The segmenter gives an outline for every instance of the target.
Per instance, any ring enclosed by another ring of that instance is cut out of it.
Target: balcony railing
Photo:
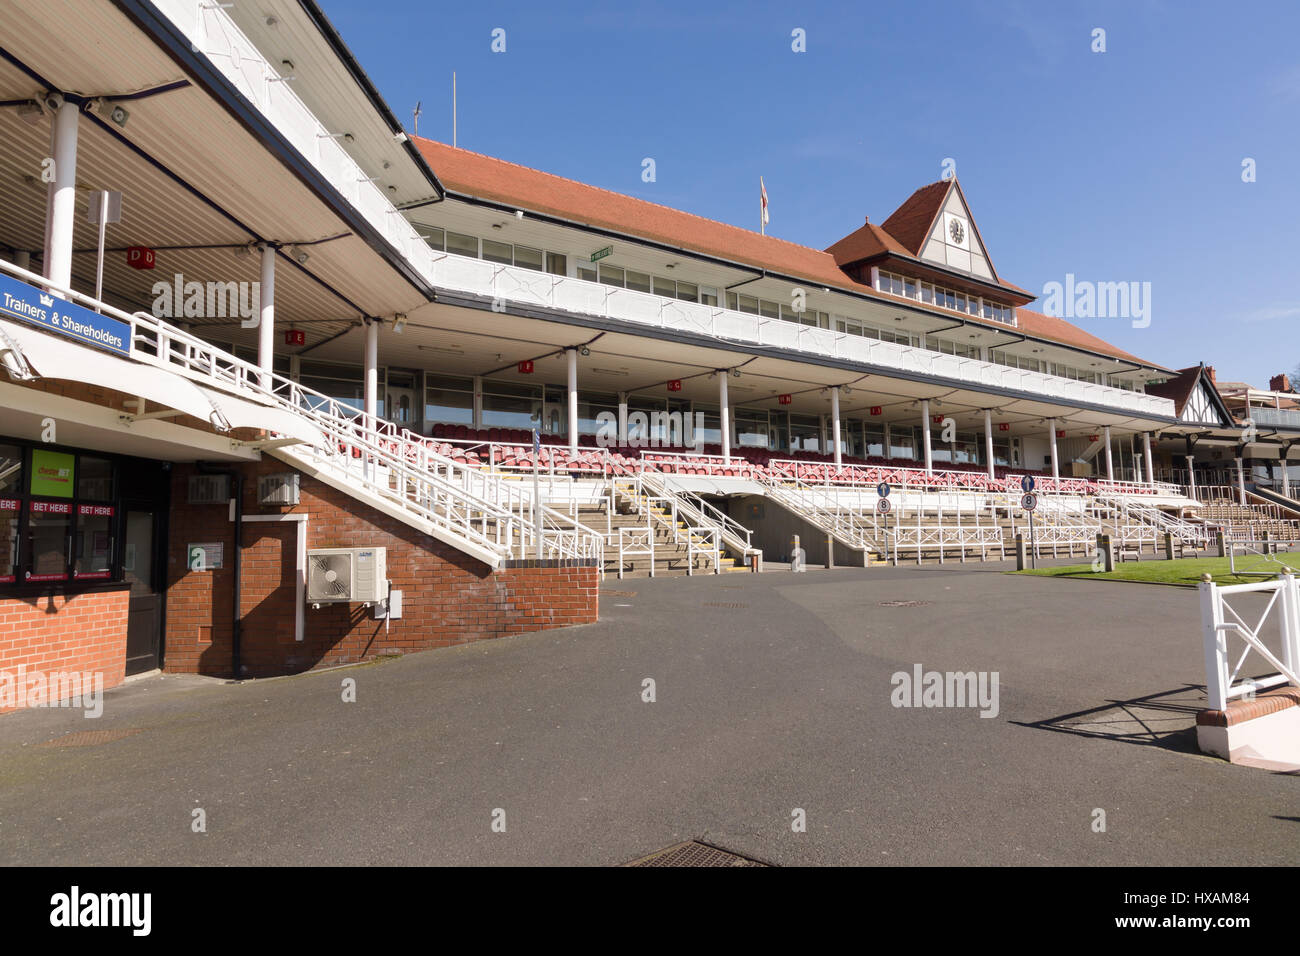
[[[1168,399],[937,352],[705,305],[677,300],[570,277],[556,275],[430,250],[430,279],[434,285],[518,303],[616,319],[637,326],[697,334],[713,338],[874,365],[897,371],[938,377],[963,386],[1003,388],[1063,400],[1117,408],[1142,415],[1173,417],[1175,404]]]
[[[1249,409],[1249,417],[1257,425],[1282,427],[1300,429],[1300,411],[1295,410],[1254,407]]]

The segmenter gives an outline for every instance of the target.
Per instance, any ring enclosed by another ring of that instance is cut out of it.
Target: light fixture
[[[589,356],[591,353],[589,347],[584,345],[579,348],[579,354],[584,357]]]
[[[108,111],[108,118],[115,124],[121,128],[125,128],[129,119],[129,112],[119,104],[114,104]]]
[[[403,313],[398,313],[394,315],[393,332],[399,334],[403,332],[407,322],[407,316]]]
[[[463,350],[454,346],[438,346],[421,344],[416,347],[420,350],[424,350],[455,355],[465,355]]]
[[[497,230],[501,230],[503,227],[503,223],[493,223],[491,226],[492,229]]]
[[[737,368],[732,368],[731,373],[732,377],[737,379],[741,377],[741,371]]]

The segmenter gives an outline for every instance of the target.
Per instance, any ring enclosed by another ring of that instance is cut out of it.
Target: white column
[[[1108,424],[1104,429],[1106,470],[1107,472],[1107,480],[1114,481],[1114,467],[1111,432],[1111,428]]]
[[[1050,451],[1052,474],[1054,481],[1059,480],[1059,468],[1058,453],[1056,433],[1056,419],[1048,419],[1049,433]]]
[[[272,383],[270,375],[273,369],[274,331],[275,262],[276,250],[270,243],[261,245],[260,313],[258,343],[258,366],[265,374],[262,383],[265,388],[272,388]]]
[[[1282,492],[1285,497],[1291,497],[1291,490],[1287,457],[1281,458],[1282,478]]]
[[[75,214],[75,185],[77,169],[77,151],[79,108],[76,104],[65,101],[55,115],[52,123],[51,150],[55,165],[55,175],[49,186],[48,216],[44,265],[44,276],[52,282],[65,287],[70,286]]]
[[[619,447],[625,446],[627,442],[628,398],[627,392],[618,392],[618,439],[617,443]]]
[[[472,381],[472,428],[477,431],[482,428],[483,418],[483,380],[481,376],[473,376]]]
[[[578,354],[575,348],[566,349],[568,364],[568,436],[570,453],[576,456],[578,447],[578,403],[577,380],[577,362]]]
[[[1147,484],[1151,486],[1154,482],[1154,472],[1150,433],[1143,433],[1143,450],[1146,472]]]
[[[931,440],[930,401],[926,399],[921,402],[924,454],[924,464],[925,470],[928,474],[933,471]]]
[[[831,390],[832,418],[832,437],[834,452],[834,463],[838,466],[842,464],[841,440],[840,397],[840,388],[836,386]]]
[[[1187,455],[1185,458],[1188,474],[1188,484],[1190,496],[1195,500],[1199,500],[1196,497],[1196,488],[1193,464],[1194,460],[1193,455]]]
[[[365,329],[364,380],[364,411],[367,427],[373,430],[377,424],[377,393],[378,385],[377,372],[378,332],[380,322],[376,319],[369,319]]]
[[[1235,463],[1239,496],[1239,502],[1242,506],[1246,506],[1246,492],[1244,482],[1243,459],[1239,456],[1234,459]]]
[[[731,460],[729,403],[728,390],[728,370],[724,369],[718,372],[720,385],[719,386],[720,418],[721,444],[724,463],[729,465]]]
[[[988,476],[991,480],[995,477],[994,448],[991,413],[991,409],[986,408],[984,411],[984,425],[985,431],[987,468]]]

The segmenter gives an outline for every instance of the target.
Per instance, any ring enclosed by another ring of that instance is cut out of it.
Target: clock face
[[[954,244],[959,245],[963,244],[965,235],[965,230],[960,220],[954,218],[949,221],[949,234]]]

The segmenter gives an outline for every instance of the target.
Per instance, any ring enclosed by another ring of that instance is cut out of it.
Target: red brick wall
[[[358,604],[329,605],[305,610],[305,640],[294,640],[297,523],[291,522],[245,522],[241,595],[241,653],[244,676],[267,676],[371,658],[381,654],[422,650],[534,630],[596,621],[599,572],[596,567],[549,567],[505,569],[492,573],[483,563],[306,475],[300,475],[300,504],[290,509],[257,505],[257,476],[294,470],[268,455],[262,462],[242,467],[244,514],[307,513],[307,548],[384,546],[387,550],[387,570],[394,589],[403,591],[403,617],[387,624]],[[188,505],[187,488],[192,466],[177,466],[173,476],[164,669],[230,677],[233,570],[233,528],[226,505]],[[203,572],[187,570],[186,549],[190,543],[224,542],[224,568]]]
[[[26,671],[96,673],[102,674],[104,689],[118,685],[124,680],[129,591],[126,587],[61,595],[49,594],[0,598],[0,670],[15,675],[21,665]],[[0,712],[16,709],[0,706]]]

